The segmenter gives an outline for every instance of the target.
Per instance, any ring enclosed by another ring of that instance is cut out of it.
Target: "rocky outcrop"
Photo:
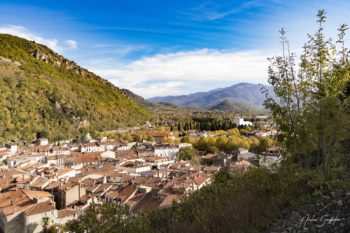
[[[266,233],[332,233],[350,233],[350,192],[340,189],[336,189],[320,195],[309,203],[297,208],[288,214],[282,219],[275,223]]]
[[[37,59],[43,61],[48,64],[52,64],[57,67],[66,69],[67,70],[72,70],[77,74],[85,78],[90,78],[99,79],[99,81],[118,91],[120,91],[120,89],[108,81],[99,77],[93,73],[81,67],[74,62],[69,60],[58,54],[53,52],[45,46],[44,45],[36,44],[36,45],[35,49],[31,52],[31,55]],[[126,96],[124,92],[121,92],[122,94]]]

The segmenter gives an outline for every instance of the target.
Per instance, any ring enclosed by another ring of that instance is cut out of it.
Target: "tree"
[[[43,217],[42,220],[42,225],[43,231],[44,233],[48,233],[49,220],[51,220],[47,217]]]
[[[141,135],[136,135],[134,140],[137,142],[142,142],[143,140],[143,136]]]
[[[219,150],[216,146],[212,145],[210,146],[208,146],[206,150],[207,153],[217,154],[215,153],[219,152]]]
[[[297,157],[300,167],[307,168],[314,164],[316,167],[323,166],[324,175],[326,179],[331,179],[331,166],[332,160],[345,137],[349,124],[346,112],[348,101],[342,94],[346,88],[350,76],[349,61],[349,54],[344,46],[344,38],[347,27],[343,25],[340,27],[337,44],[333,44],[331,39],[327,40],[324,38],[323,27],[326,17],[324,10],[320,10],[317,15],[318,31],[313,35],[308,35],[308,41],[305,45],[299,66],[298,68],[295,63],[295,55],[289,53],[289,43],[286,37],[286,33],[284,29],[281,30],[282,55],[270,59],[271,64],[269,67],[269,82],[273,87],[277,100],[273,99],[265,90],[267,97],[265,105],[271,112],[280,132],[278,139],[284,143],[288,152]],[[307,161],[312,161],[312,164],[308,164]],[[340,49],[336,46],[340,44]],[[337,133],[335,129],[339,129]]]
[[[227,133],[232,136],[240,136],[240,133],[238,129],[236,128],[235,128],[228,130]]]
[[[224,136],[220,137],[216,140],[216,147],[220,149],[220,150],[224,150],[225,149],[225,145],[226,145],[228,141],[227,137],[222,137]]]
[[[132,136],[128,133],[126,135],[125,133],[122,137],[123,139],[129,142],[132,142],[133,140]]]
[[[150,142],[154,142],[155,140],[156,139],[152,136],[151,135],[147,135],[146,137],[145,135],[145,140],[149,141]]]
[[[129,210],[125,207],[112,203],[105,203],[101,205],[93,204],[86,210],[84,214],[80,216],[78,220],[72,221],[65,225],[66,230],[73,233],[93,233],[97,232],[104,233],[116,233],[135,232],[139,232],[132,227],[138,227],[131,224],[132,220]]]
[[[258,121],[254,123],[254,128],[258,130],[262,130],[263,128],[263,126],[264,122],[262,121]]]
[[[259,141],[259,145],[257,147],[257,153],[265,152],[268,148],[272,146],[273,142],[273,140],[267,137],[262,137]]]
[[[183,147],[185,148],[181,148],[178,155],[178,159],[181,160],[191,160],[195,155],[196,157],[196,154],[193,148],[191,147]]]
[[[189,136],[185,135],[181,140],[182,143],[190,143],[190,139]]]

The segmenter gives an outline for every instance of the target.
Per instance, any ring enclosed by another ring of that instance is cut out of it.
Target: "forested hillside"
[[[33,140],[38,132],[54,140],[72,138],[89,132],[93,133],[100,130],[113,129],[117,127],[141,123],[150,118],[149,113],[128,97],[112,84],[61,56],[44,46],[10,35],[0,34],[0,141]]]

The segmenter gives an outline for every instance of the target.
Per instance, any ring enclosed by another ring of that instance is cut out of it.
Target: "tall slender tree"
[[[326,15],[324,10],[320,10],[317,14],[317,19],[318,29],[314,35],[308,35],[308,41],[304,46],[299,65],[295,65],[295,55],[289,52],[289,43],[286,37],[286,32],[283,28],[280,32],[282,47],[282,55],[274,57],[269,59],[271,63],[268,70],[269,78],[269,83],[273,86],[275,94],[277,98],[273,98],[265,91],[267,97],[265,105],[272,113],[280,132],[279,139],[285,143],[287,150],[298,158],[299,164],[303,168],[311,166],[309,161],[316,166],[323,165],[324,175],[329,180],[331,176],[331,168],[332,160],[342,140],[344,140],[348,123],[346,112],[347,99],[343,94],[349,80],[349,53],[345,46],[345,33],[347,29],[347,25],[341,25],[339,29],[338,41],[335,45],[331,39],[325,39],[323,26],[326,19]]]

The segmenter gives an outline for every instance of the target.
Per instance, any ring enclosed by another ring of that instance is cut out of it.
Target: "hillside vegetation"
[[[89,132],[93,133],[97,131],[141,123],[150,118],[149,113],[128,97],[117,88],[107,81],[68,60],[42,45],[9,35],[0,34],[0,141],[23,140],[33,140],[38,132],[54,140],[75,137]]]

